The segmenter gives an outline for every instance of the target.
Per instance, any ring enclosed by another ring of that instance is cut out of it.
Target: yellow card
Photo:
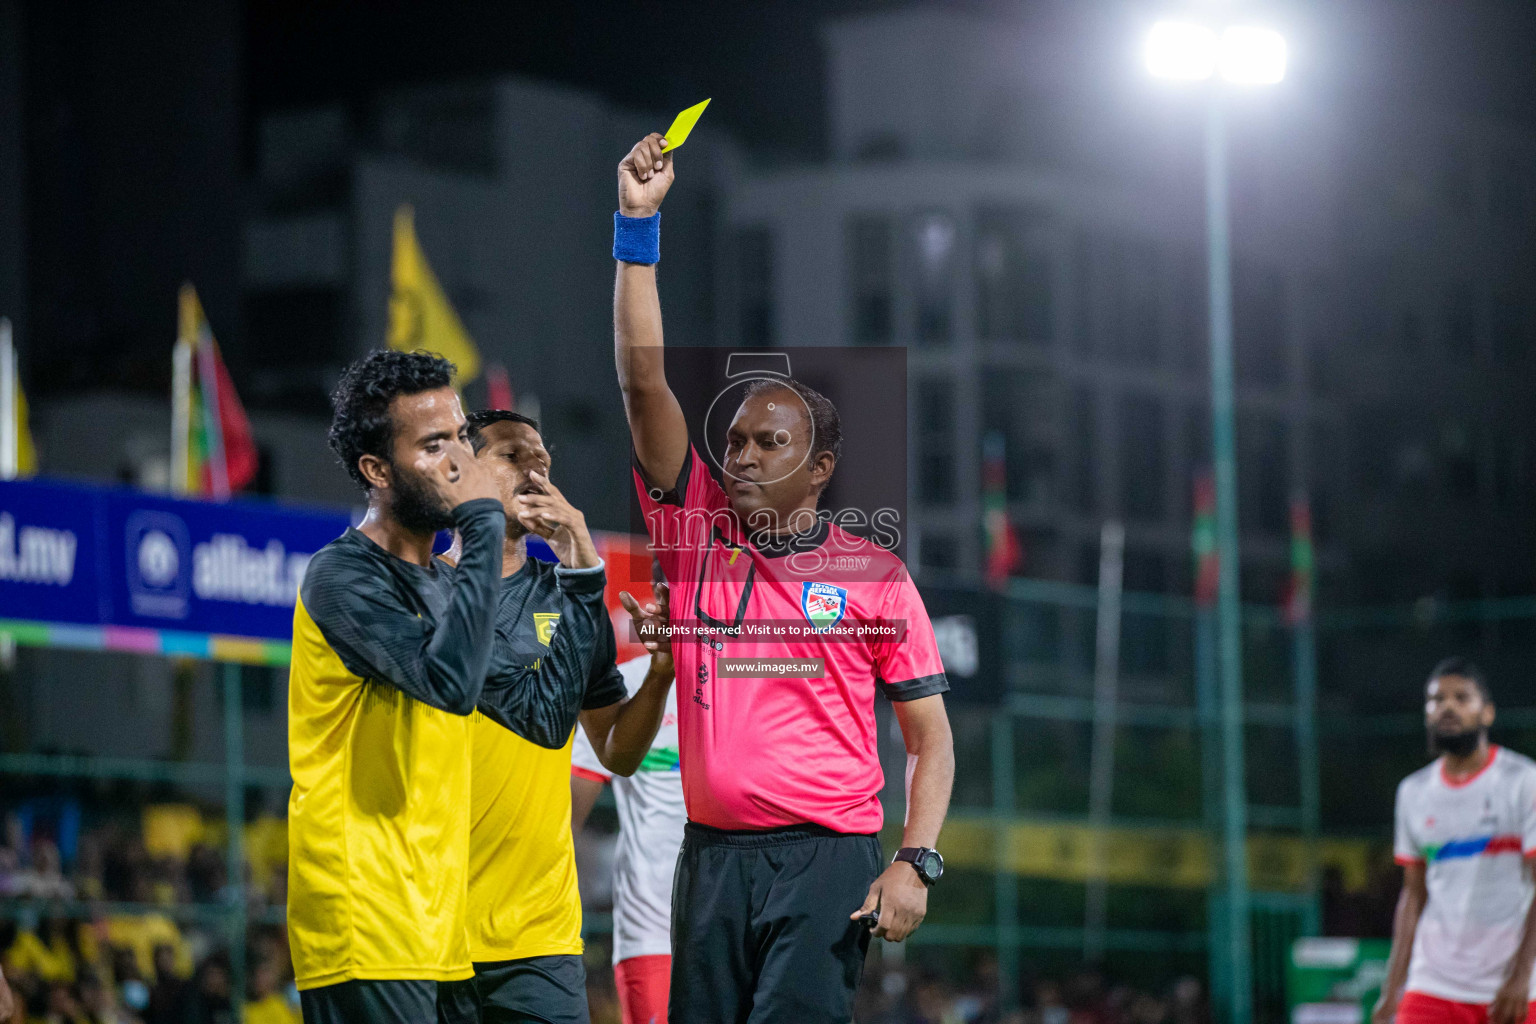
[[[664,134],[664,152],[670,152],[683,145],[711,101],[707,99],[686,109],[677,115],[672,124]]]

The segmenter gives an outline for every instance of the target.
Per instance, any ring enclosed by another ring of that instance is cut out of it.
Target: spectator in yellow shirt
[[[76,979],[78,964],[77,953],[68,937],[69,923],[61,917],[44,918],[36,930],[21,930],[5,955],[6,963],[14,973],[30,973],[46,983],[61,982],[71,985]]]
[[[280,972],[276,964],[269,960],[259,964],[252,973],[251,984],[251,993],[245,1008],[245,1024],[301,1024],[301,1017],[296,1008],[280,992]]]

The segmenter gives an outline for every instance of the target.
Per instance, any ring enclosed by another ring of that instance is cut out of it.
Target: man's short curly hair
[[[347,366],[331,396],[335,414],[328,433],[328,442],[354,481],[367,492],[369,486],[359,467],[359,460],[366,453],[386,460],[390,459],[396,427],[389,409],[395,398],[450,386],[456,372],[455,364],[440,356],[425,351],[406,352],[379,349]]]

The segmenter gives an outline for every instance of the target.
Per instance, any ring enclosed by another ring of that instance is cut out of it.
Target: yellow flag
[[[457,364],[458,374],[455,383],[459,388],[479,375],[481,355],[445,295],[422,250],[414,229],[413,209],[403,204],[395,213],[392,268],[392,292],[389,309],[388,347],[403,351],[424,350],[437,353]]]
[[[17,476],[28,477],[35,475],[37,470],[37,463],[35,447],[29,425],[28,403],[18,379],[15,385],[15,402],[17,449]]]

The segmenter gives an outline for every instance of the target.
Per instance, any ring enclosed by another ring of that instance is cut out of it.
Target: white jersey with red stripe
[[[1518,945],[1533,893],[1531,864],[1536,855],[1536,761],[1495,745],[1483,769],[1469,778],[1453,779],[1446,774],[1443,757],[1409,776],[1398,787],[1395,816],[1395,857],[1400,864],[1425,864],[1428,899],[1415,935],[1406,989],[1461,1003],[1488,1004],[1493,1000]],[[1536,982],[1533,978],[1532,998],[1536,1000]]]
[[[670,921],[673,877],[687,819],[679,764],[676,686],[668,692],[661,726],[639,768],[631,777],[614,777],[602,766],[583,730],[578,728],[572,752],[572,774],[613,785],[620,826],[613,870],[613,963],[640,956],[671,954]],[[649,654],[618,664],[628,695],[632,697],[642,684],[650,666]]]

